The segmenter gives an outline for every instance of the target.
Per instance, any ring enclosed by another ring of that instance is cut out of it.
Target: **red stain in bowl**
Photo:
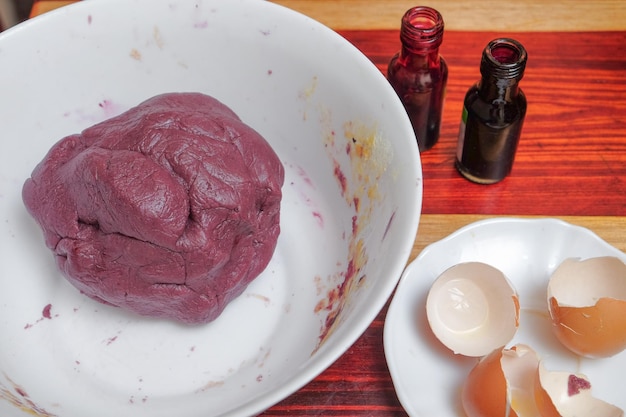
[[[317,221],[319,226],[322,228],[324,227],[324,219],[321,213],[316,211],[312,212],[313,216]]]
[[[340,166],[338,162],[335,159],[334,164],[334,175],[337,180],[338,181],[341,188],[342,195],[346,196],[345,195],[347,190],[347,179]]]
[[[42,316],[47,319],[51,319],[52,318],[51,313],[52,304],[47,304],[44,308],[42,312]]]
[[[42,316],[33,323],[27,323],[24,327],[25,331],[31,328],[35,325],[38,324],[44,320],[48,319],[52,319],[52,304],[48,304],[42,308]],[[54,317],[58,317],[58,314],[55,314]]]

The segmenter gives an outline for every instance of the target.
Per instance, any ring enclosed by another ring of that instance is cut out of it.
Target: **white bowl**
[[[399,283],[386,317],[384,331],[384,344],[385,354],[398,398],[409,415],[413,417],[456,417],[462,415],[461,388],[469,372],[479,359],[454,354],[436,339],[429,327],[426,317],[426,298],[435,279],[448,268],[459,263],[474,261],[487,263],[501,270],[513,284],[518,292],[521,310],[519,329],[507,348],[519,343],[530,345],[545,362],[548,369],[584,373],[592,383],[594,396],[626,410],[623,383],[623,371],[626,366],[626,351],[607,359],[588,359],[577,356],[560,344],[552,332],[547,302],[547,283],[553,271],[567,258],[587,258],[601,256],[615,256],[626,262],[626,255],[600,238],[588,229],[551,218],[536,219],[494,218],[473,223],[426,247],[406,269]]]
[[[406,265],[417,229],[421,206],[421,166],[413,132],[399,100],[377,68],[353,46],[328,28],[288,9],[262,1],[235,0],[173,1],[165,0],[89,0],[42,15],[0,35],[0,104],[2,148],[0,155],[0,197],[2,257],[0,269],[0,416],[23,416],[21,409],[62,417],[254,415],[288,396],[326,369],[362,334],[386,302]],[[282,231],[273,260],[263,274],[211,324],[191,327],[160,320],[142,318],[85,298],[61,277],[34,221],[27,215],[21,200],[21,185],[55,141],[119,113],[158,93],[194,90],[215,96],[270,141],[286,168],[281,224]]]

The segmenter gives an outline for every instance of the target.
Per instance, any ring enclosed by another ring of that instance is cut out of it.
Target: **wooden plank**
[[[503,31],[507,32],[530,31],[569,31],[626,30],[626,3],[621,0],[574,1],[562,0],[545,1],[541,0],[484,0],[478,1],[456,0],[434,0],[427,3],[442,13],[448,30],[472,31]],[[274,2],[300,12],[334,29],[398,29],[402,14],[417,3],[407,0],[388,0],[384,1],[362,0],[317,0],[313,1],[301,0],[272,0]]]
[[[469,2],[465,0],[434,0],[428,4],[440,11],[443,15],[449,30],[483,31],[488,30],[514,32],[531,30],[536,31],[608,31],[626,30],[626,3],[621,0],[574,1],[575,8],[569,0],[554,0],[547,2],[542,0],[508,1],[486,0]],[[399,21],[404,11],[417,4],[408,0],[389,0],[382,2],[370,0],[314,0],[271,0],[274,2],[307,15],[334,29],[395,29],[399,27]],[[40,0],[34,4],[31,17],[75,1]]]
[[[533,219],[546,218],[546,216],[496,216],[479,214],[459,215],[426,214],[421,216],[417,237],[410,257],[412,261],[428,245],[444,238],[457,230],[474,222],[492,218],[513,217]],[[567,222],[571,224],[584,227],[590,230],[607,242],[623,252],[626,252],[626,217],[610,216],[557,216],[549,218],[556,218]]]
[[[36,1],[33,5],[32,10],[31,8],[30,18],[37,16],[55,9],[77,2],[79,0],[44,0],[40,1]]]
[[[524,44],[530,56],[521,86],[528,100],[528,110],[512,173],[501,183],[486,186],[470,183],[455,172],[454,163],[463,98],[467,89],[480,78],[479,65],[482,48],[499,34],[495,32],[463,32],[447,31],[441,50],[449,66],[449,76],[439,144],[421,155],[424,180],[423,212],[429,214],[472,214],[583,215],[626,216],[626,69],[626,32],[589,32],[579,33],[561,32],[517,33],[515,37]],[[399,47],[398,30],[382,31],[343,31],[339,32],[365,54],[384,73],[389,60]]]

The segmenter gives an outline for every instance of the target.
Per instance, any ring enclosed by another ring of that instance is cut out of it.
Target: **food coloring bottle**
[[[446,63],[439,53],[439,48],[443,40],[444,22],[440,13],[436,10],[429,7],[420,6],[409,9],[402,18],[400,32],[401,50],[393,56],[388,66],[387,78],[400,98],[407,112],[417,138],[419,150],[424,151],[435,145],[439,137],[445,90],[448,74],[448,68]]]
[[[511,171],[527,108],[527,102],[519,83],[523,76],[527,59],[527,53],[523,45],[512,39],[502,38],[491,41],[483,51],[480,66],[481,80],[470,88],[465,96],[459,133],[455,166],[460,173],[471,181],[483,184],[490,184],[498,182],[505,178]]]

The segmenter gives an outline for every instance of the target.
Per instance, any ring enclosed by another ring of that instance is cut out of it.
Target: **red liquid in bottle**
[[[442,42],[444,25],[442,16],[434,9],[427,7],[416,7],[407,11],[403,17],[400,35],[402,46],[401,50],[389,62],[387,78],[400,98],[406,110],[416,135],[420,151],[428,150],[438,141],[446,86],[448,74],[448,68],[445,61],[439,54],[438,49]]]

